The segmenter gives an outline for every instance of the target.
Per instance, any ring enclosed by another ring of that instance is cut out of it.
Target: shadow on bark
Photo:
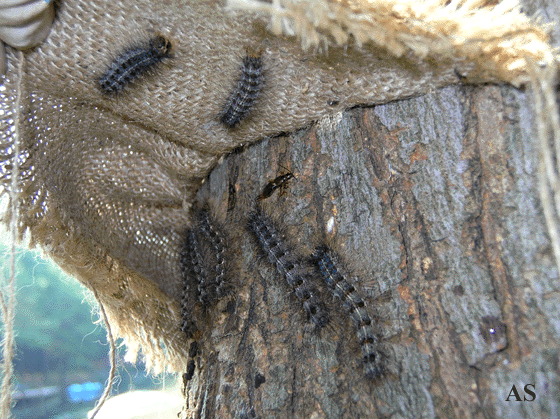
[[[228,278],[235,289],[211,311],[195,378],[185,384],[186,406],[181,418],[259,418],[474,417],[548,417],[559,412],[558,342],[560,338],[558,292],[558,278],[537,192],[538,144],[534,141],[527,94],[508,87],[458,87],[446,88],[428,95],[375,107],[351,109],[293,134],[267,140],[230,156],[212,174],[199,193],[200,200],[209,197],[228,235],[231,257],[235,264]],[[298,254],[309,255],[317,243],[328,243],[342,254],[354,279],[380,324],[382,349],[388,373],[374,382],[364,377],[354,323],[339,301],[326,298],[332,323],[318,333],[284,279],[259,254],[245,227],[247,215],[268,181],[290,170],[295,177],[264,201]],[[506,402],[514,383],[520,392],[526,383],[535,383],[535,402]]]

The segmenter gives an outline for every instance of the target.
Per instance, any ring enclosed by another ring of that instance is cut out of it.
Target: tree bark
[[[555,417],[560,412],[558,277],[538,195],[537,174],[540,153],[531,128],[532,116],[527,94],[510,87],[486,86],[481,87],[453,86],[420,97],[375,107],[351,109],[293,134],[265,140],[229,157],[211,175],[198,196],[209,196],[227,233],[234,262],[231,278],[236,290],[216,306],[198,358],[196,376],[185,384],[186,406],[181,418],[246,418],[487,417]],[[386,374],[373,382],[364,377],[354,324],[342,305],[329,302],[331,324],[317,333],[287,283],[264,258],[260,257],[245,227],[245,217],[268,181],[290,170],[296,177],[264,202],[301,256],[311,253],[314,244],[327,243],[339,250],[366,302],[380,320]],[[510,396],[514,384],[521,400]]]

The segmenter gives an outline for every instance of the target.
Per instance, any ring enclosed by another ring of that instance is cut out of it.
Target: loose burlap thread
[[[376,104],[421,94],[438,87],[458,82],[503,81],[519,86],[529,82],[543,97],[552,94],[557,70],[556,54],[540,26],[520,13],[511,0],[489,5],[484,2],[375,2],[320,1],[237,2],[229,6],[253,9],[273,16],[268,30],[266,15],[227,10],[222,2],[147,1],[123,2],[70,0],[61,3],[50,36],[43,45],[26,53],[26,68],[20,89],[15,87],[14,51],[9,51],[10,65],[1,100],[12,105],[17,92],[25,98],[17,111],[13,106],[2,117],[3,144],[1,172],[5,187],[10,190],[13,157],[11,129],[16,111],[22,115],[19,166],[19,234],[30,231],[32,246],[40,246],[48,256],[92,290],[103,304],[114,336],[123,338],[128,348],[128,359],[134,362],[141,349],[147,365],[154,371],[184,371],[188,345],[179,329],[181,280],[178,254],[182,233],[189,224],[188,210],[203,179],[224,154],[265,137],[300,128],[334,112],[359,104]],[[119,96],[108,96],[99,90],[96,80],[121,51],[157,32],[172,41],[172,57],[150,75],[130,84]],[[218,118],[239,73],[239,67],[246,48],[262,49],[266,83],[252,113],[235,131],[225,128]],[[545,144],[556,129],[549,120],[543,120]],[[536,110],[540,114],[557,111],[550,99]]]

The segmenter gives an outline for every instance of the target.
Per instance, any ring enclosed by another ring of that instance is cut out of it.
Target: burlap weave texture
[[[41,246],[56,262],[96,292],[107,311],[116,335],[124,337],[133,357],[142,346],[147,362],[156,368],[183,369],[187,345],[178,328],[181,281],[178,253],[182,232],[189,223],[188,210],[203,179],[225,153],[268,136],[300,128],[324,116],[354,105],[382,103],[427,92],[438,87],[468,79],[499,80],[500,71],[492,72],[461,56],[446,55],[439,60],[404,51],[397,57],[369,43],[360,48],[330,47],[327,55],[303,51],[295,37],[276,37],[266,29],[266,20],[242,12],[226,11],[222,2],[211,1],[125,2],[69,0],[60,3],[51,35],[43,45],[26,54],[22,88],[21,129],[21,232],[29,228],[33,243]],[[172,58],[164,62],[154,73],[131,84],[119,96],[108,96],[99,90],[96,80],[121,51],[157,32],[172,41]],[[238,76],[240,63],[247,47],[262,50],[266,83],[251,115],[233,131],[219,123],[220,112]],[[12,53],[4,98],[13,101],[16,75],[15,57]],[[10,180],[10,151],[6,146],[2,174]],[[15,114],[7,113],[3,120],[3,133],[8,133]],[[9,134],[1,140],[9,144]]]

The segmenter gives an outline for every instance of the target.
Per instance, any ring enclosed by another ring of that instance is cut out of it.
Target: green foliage
[[[17,274],[17,296],[15,326],[17,349],[15,363],[16,373],[51,373],[59,372],[58,376],[66,376],[70,373],[79,375],[97,372],[106,365],[107,357],[106,334],[102,327],[93,323],[98,317],[92,314],[92,307],[86,300],[92,301],[91,297],[85,298],[88,291],[74,279],[70,278],[51,262],[43,259],[34,251],[18,250],[16,270]],[[5,246],[0,246],[0,258],[3,269],[3,278],[8,276],[9,249]]]

